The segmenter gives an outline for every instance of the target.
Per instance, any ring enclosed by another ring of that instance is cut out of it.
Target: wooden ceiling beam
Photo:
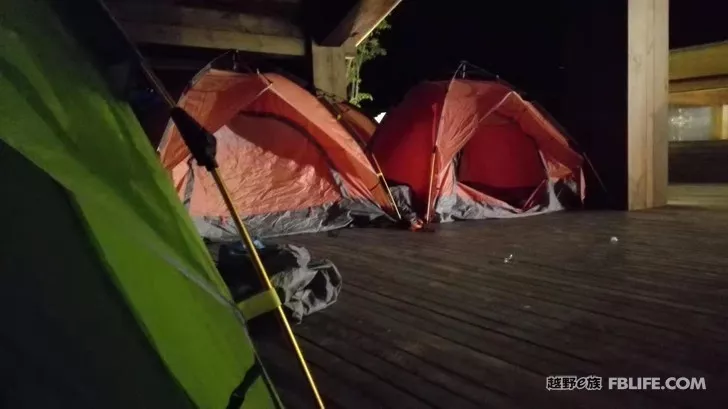
[[[728,42],[722,42],[671,50],[670,55],[670,80],[682,80],[695,78],[728,75]]]
[[[275,54],[295,56],[304,56],[306,49],[303,39],[288,37],[282,37],[254,34],[248,34],[230,31],[168,25],[121,22],[122,26],[134,41],[139,43],[230,50],[236,50],[266,54]]]
[[[728,75],[720,75],[722,76],[717,76],[694,78],[679,80],[672,80],[669,84],[669,90],[671,93],[680,92],[684,92],[706,90],[718,88],[728,88]]]
[[[669,103],[673,105],[707,106],[713,106],[728,105],[728,88],[716,88],[714,89],[710,89],[682,92],[671,92],[669,95]]]
[[[346,15],[324,39],[320,44],[326,46],[340,46],[348,43],[357,46],[378,26],[380,22],[390,14],[401,2],[401,0],[358,0],[356,4],[352,7]]]
[[[220,49],[229,49],[268,54],[276,54],[300,56],[305,54],[306,44],[300,29],[296,25],[278,18],[162,4],[128,3],[110,2],[109,8],[133,40],[139,43]]]
[[[271,16],[290,20],[294,20],[300,17],[302,0],[105,0],[106,3],[147,4],[152,3],[160,5],[164,5],[188,7],[200,9],[209,9],[227,12]]]

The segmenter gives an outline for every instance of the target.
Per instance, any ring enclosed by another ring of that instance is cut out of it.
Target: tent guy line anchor
[[[216,152],[217,143],[216,138],[183,109],[177,106],[175,102],[160,80],[152,70],[139,50],[131,40],[105,4],[103,0],[98,2],[116,27],[121,32],[134,54],[142,72],[164,99],[170,109],[170,116],[180,133],[191,154],[195,159],[198,165],[204,167],[212,176],[246,248],[251,256],[253,264],[266,291],[275,293],[275,290],[263,264],[252,238],[237,212],[230,197],[228,189],[219,173]],[[315,382],[293,332],[280,303],[277,304],[276,311],[277,315],[296,354],[298,362],[306,377],[317,405],[321,409],[325,407]]]

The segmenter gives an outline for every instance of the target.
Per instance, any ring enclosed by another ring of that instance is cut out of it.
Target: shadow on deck
[[[629,213],[574,212],[511,220],[443,224],[435,234],[375,229],[348,229],[335,238],[324,235],[299,236],[281,240],[307,246],[316,257],[331,258],[341,270],[345,284],[337,304],[306,319],[295,330],[329,408],[574,408],[728,408],[728,375],[728,213],[665,207],[660,210]],[[705,377],[707,391],[627,391],[609,390],[595,391],[546,391],[547,375],[587,375],[631,377]],[[265,341],[260,348],[287,407],[312,408],[309,392],[288,353],[277,344]]]

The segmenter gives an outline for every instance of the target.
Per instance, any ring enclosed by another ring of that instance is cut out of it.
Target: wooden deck
[[[440,226],[436,234],[377,229],[347,229],[338,236],[312,235],[289,238],[283,241],[305,245],[316,257],[331,258],[341,270],[345,282],[338,302],[327,310],[306,318],[295,330],[329,408],[527,408],[728,408],[728,213],[688,208],[670,208],[632,213],[604,212],[572,212],[514,220],[452,223]],[[607,377],[705,377],[707,391],[546,391],[546,375],[592,375]],[[272,342],[262,344],[262,352],[287,407],[313,408],[301,376],[286,350]]]

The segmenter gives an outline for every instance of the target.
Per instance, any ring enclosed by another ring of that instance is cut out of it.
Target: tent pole
[[[256,247],[248,231],[237,212],[230,196],[228,189],[219,173],[216,158],[216,138],[183,109],[178,107],[161,81],[152,70],[139,50],[131,40],[105,4],[103,0],[98,0],[98,4],[102,7],[111,21],[125,38],[144,74],[154,87],[164,98],[170,110],[170,115],[179,132],[192,155],[200,166],[205,167],[211,174],[230,214],[242,238],[247,250],[252,257],[254,266],[266,290],[271,291],[275,294],[275,290],[259,255]],[[324,404],[315,382],[285,314],[282,305],[278,304],[276,311],[277,315],[296,354],[298,362],[306,377],[318,407],[324,409]]]
[[[330,102],[326,96],[318,97],[333,115],[334,114],[337,120],[357,141],[371,161],[375,168],[380,185],[387,195],[396,214],[398,220],[402,220],[402,217],[397,206],[390,188],[387,183],[382,170],[374,154],[367,148],[366,144],[362,141],[345,121],[342,121],[343,113],[335,104]]]
[[[192,155],[200,166],[205,167],[211,174],[247,250],[252,257],[253,265],[266,291],[276,292],[259,255],[252,238],[236,210],[228,189],[218,170],[218,165],[215,159],[216,142],[215,137],[207,131],[183,109],[175,106],[171,111],[172,118]],[[315,382],[283,309],[282,305],[279,304],[276,309],[276,314],[296,355],[300,366],[306,377],[318,406],[322,409],[325,407]]]
[[[235,209],[226,186],[219,173],[218,169],[215,168],[210,171],[236,226],[242,237],[245,245],[254,261],[254,265],[267,291],[275,291],[250,234]],[[276,309],[279,320],[282,325],[298,359],[300,365],[306,377],[319,408],[324,409],[324,404],[312,375],[306,363],[302,352],[291,327],[280,303]]]
[[[433,106],[432,141],[432,150],[429,169],[429,177],[428,190],[427,205],[425,219],[425,224],[429,224],[431,220],[431,216],[433,203],[432,190],[433,192],[434,175],[437,152],[437,147],[439,127],[439,122],[442,118],[438,116],[437,108]],[[444,109],[444,104],[446,97],[443,100],[443,111]],[[450,83],[452,83],[452,79]]]
[[[428,195],[426,213],[425,219],[425,223],[430,223],[431,219],[432,195],[433,186],[434,178],[434,169],[436,158],[436,154],[437,152],[436,147],[433,147],[430,163],[429,181],[428,188]]]
[[[394,198],[390,188],[387,183],[382,170],[375,156],[372,152],[370,155],[373,163],[376,167],[377,175],[380,180],[381,185],[387,194],[393,208],[396,214],[398,220],[402,220],[402,217],[397,206]]]

